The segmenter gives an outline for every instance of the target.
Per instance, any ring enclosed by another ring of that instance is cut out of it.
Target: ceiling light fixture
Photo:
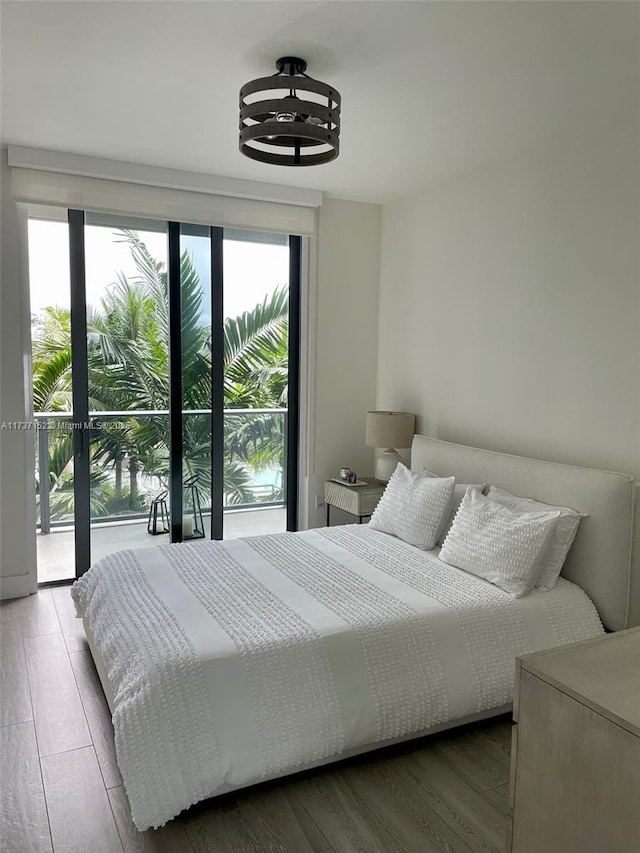
[[[292,166],[316,165],[334,160],[339,154],[340,114],[341,96],[333,87],[305,75],[306,61],[296,57],[282,57],[276,62],[277,74],[251,81],[240,89],[239,147],[241,152],[252,159],[269,164]],[[274,90],[281,90],[277,98]]]

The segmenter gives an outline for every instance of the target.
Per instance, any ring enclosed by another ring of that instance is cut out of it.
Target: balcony
[[[100,412],[91,414],[89,435],[90,473],[91,543],[91,562],[118,550],[168,544],[169,535],[150,536],[146,528],[152,499],[168,488],[168,410]],[[284,531],[287,527],[283,483],[287,409],[229,409],[225,410],[224,521],[224,539]],[[71,413],[36,413],[36,469],[38,580],[42,582],[74,577],[73,478],[73,434]],[[210,535],[211,412],[206,410],[184,411],[184,446],[183,463],[184,481],[195,476],[202,509],[205,537]],[[185,488],[184,503],[185,530],[190,528],[193,515],[189,490]]]

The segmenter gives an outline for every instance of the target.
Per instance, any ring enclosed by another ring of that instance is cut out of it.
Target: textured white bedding
[[[511,701],[515,655],[596,636],[603,630],[595,609],[583,591],[561,578],[554,589],[517,599],[486,581],[440,562],[436,552],[425,552],[366,526],[348,526],[216,543],[200,542],[121,552],[101,560],[71,588],[78,615],[87,619],[111,688],[117,757],[138,829],[161,825],[191,804],[215,794],[224,784],[245,785],[313,763],[323,763],[358,745],[404,737],[441,723],[502,706]]]

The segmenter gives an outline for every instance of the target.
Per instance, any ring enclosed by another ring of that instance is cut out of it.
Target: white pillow
[[[544,551],[540,556],[540,571],[536,585],[540,589],[549,590],[553,588],[557,580],[577,532],[581,520],[583,516],[570,508],[550,505],[530,499],[516,496],[496,486],[491,486],[488,495],[490,499],[519,513],[537,511],[556,511],[560,514],[553,534],[550,538]]]
[[[421,474],[413,473],[399,462],[375,510],[369,523],[372,528],[395,536],[409,543],[425,550],[433,549],[449,515],[455,482],[454,477],[433,479]]]
[[[482,495],[478,489],[470,488],[465,495],[440,552],[440,560],[484,578],[517,597],[522,597],[532,590],[537,579],[538,558],[554,529],[559,512],[516,513]]]
[[[436,544],[441,546],[448,533],[453,522],[454,518],[468,488],[476,488],[483,492],[487,484],[462,484],[456,483],[454,487],[454,491],[451,511],[440,536],[439,536]],[[434,473],[425,468],[422,469],[427,476],[434,478],[441,476]]]

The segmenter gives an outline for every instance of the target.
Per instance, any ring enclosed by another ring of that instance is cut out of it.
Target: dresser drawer
[[[516,730],[515,797],[513,804],[513,853],[629,853],[640,849],[640,738],[560,690],[527,672],[521,674],[520,721]]]

